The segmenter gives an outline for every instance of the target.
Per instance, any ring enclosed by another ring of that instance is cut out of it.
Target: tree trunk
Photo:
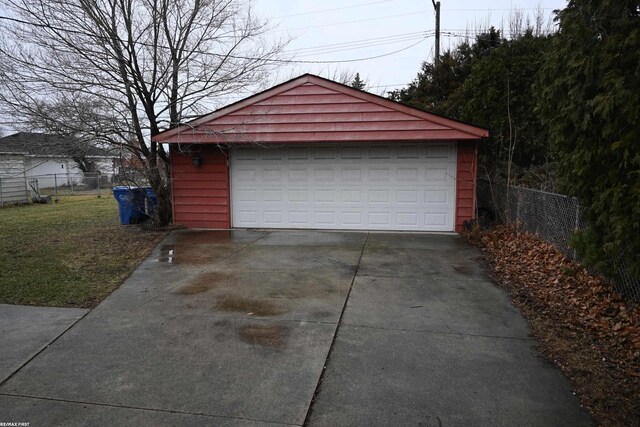
[[[172,220],[172,210],[170,188],[167,177],[168,177],[168,168],[166,164],[163,160],[156,157],[155,159],[148,159],[149,164],[156,165],[147,169],[147,176],[149,183],[155,194],[157,199],[157,205],[154,214],[154,219],[158,225],[163,226],[171,224]]]

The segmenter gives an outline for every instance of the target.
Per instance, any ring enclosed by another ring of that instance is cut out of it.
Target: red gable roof
[[[420,110],[310,74],[306,74],[183,125],[156,135],[154,141],[164,143],[276,143],[297,142],[382,141],[473,140],[488,136],[488,130]]]

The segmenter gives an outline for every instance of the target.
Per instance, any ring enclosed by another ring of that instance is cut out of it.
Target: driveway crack
[[[330,360],[335,344],[351,293],[354,283],[359,271],[361,262],[370,234],[367,232],[353,275],[336,327],[332,341],[324,363],[322,371],[318,380],[302,426],[307,426],[313,411],[313,407],[320,390],[326,371],[329,365]]]

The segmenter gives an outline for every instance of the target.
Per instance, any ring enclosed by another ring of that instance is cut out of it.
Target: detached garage
[[[488,135],[487,130],[419,110],[312,75],[307,74],[156,136],[154,141],[170,145],[174,223],[191,227],[214,228],[277,228],[428,231],[460,231],[465,221],[474,217],[475,205],[477,142]]]

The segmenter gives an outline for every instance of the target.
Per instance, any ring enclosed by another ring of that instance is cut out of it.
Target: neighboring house
[[[464,222],[474,217],[478,142],[489,133],[484,129],[417,109],[322,78],[306,74],[154,137],[155,142],[170,144],[174,223],[192,227],[215,228],[277,228],[441,231],[450,232],[462,230]]]
[[[0,206],[4,206],[13,204],[26,203],[30,202],[30,192],[27,185],[27,181],[25,173],[25,153],[21,149],[13,147],[0,148]]]
[[[41,133],[20,132],[0,139],[0,152],[11,150],[25,152],[25,172],[27,178],[38,179],[40,188],[51,187],[55,185],[64,186],[83,184],[88,175],[99,173],[107,179],[111,178],[116,171],[119,161],[119,155],[100,148],[80,146],[77,142],[56,135]],[[94,163],[94,168],[92,172],[85,174],[79,167],[73,157],[77,157]]]

